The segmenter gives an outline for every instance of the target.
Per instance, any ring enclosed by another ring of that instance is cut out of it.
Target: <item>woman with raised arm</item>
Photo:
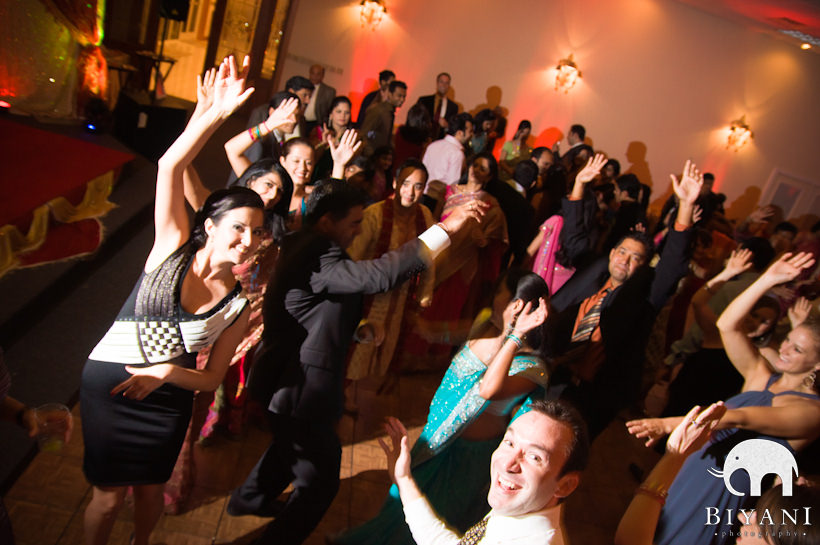
[[[135,532],[131,543],[145,545],[163,509],[163,485],[169,478],[190,420],[193,391],[215,389],[221,382],[236,347],[247,327],[249,311],[247,301],[231,269],[254,253],[264,231],[264,204],[258,194],[246,188],[232,188],[214,192],[205,202],[190,225],[185,207],[183,172],[218,126],[242,104],[254,90],[245,88],[248,59],[240,72],[231,56],[222,63],[216,75],[212,105],[192,122],[159,160],[154,215],[155,239],[138,282],[112,326],[93,350],[83,370],[80,395],[85,449],[83,469],[92,487],[92,497],[85,513],[86,544],[105,545],[129,485],[134,489]],[[213,344],[211,355],[204,369],[195,369],[196,352]]]
[[[530,394],[547,386],[547,370],[542,354],[546,341],[545,321],[548,313],[548,291],[544,281],[533,273],[514,270],[506,273],[499,281],[491,308],[479,314],[468,340],[453,359],[431,403],[426,424],[411,453],[413,477],[436,511],[447,523],[463,533],[486,514],[486,492],[490,478],[487,469],[491,455],[503,435],[515,407]],[[405,520],[397,488],[393,485],[380,512],[375,518],[337,538],[335,544],[412,545],[414,541]]]
[[[341,143],[341,139],[346,131],[353,128],[351,121],[351,101],[345,96],[336,96],[331,103],[328,117],[321,127],[315,127],[311,133],[309,139],[315,150],[316,162],[311,179],[314,182],[330,177],[333,170],[334,161],[330,149],[330,142],[337,146]]]
[[[291,178],[294,189],[289,205],[290,218],[288,228],[294,231],[301,228],[301,220],[306,208],[305,199],[311,190],[310,182],[315,160],[314,148],[305,137],[297,137],[286,141],[282,147],[279,161]],[[225,143],[225,150],[234,172],[244,172],[251,164],[250,160],[243,154],[255,141],[267,135],[274,125],[267,122],[238,134]],[[333,162],[332,178],[343,179],[345,166],[362,144],[355,130],[349,129],[342,134],[338,144],[332,140],[328,141],[329,149]],[[271,113],[271,117],[277,116],[277,109]]]
[[[711,508],[725,525],[729,510],[736,514],[739,508],[748,507],[751,484],[744,471],[736,471],[726,480],[713,476],[722,474],[726,457],[730,450],[744,440],[758,438],[778,443],[793,453],[805,448],[820,436],[820,401],[816,376],[820,366],[820,323],[811,319],[792,329],[781,345],[777,359],[770,364],[748,336],[743,322],[757,300],[773,287],[792,280],[815,263],[810,254],[786,254],[773,264],[726,308],[717,323],[723,343],[730,360],[744,379],[742,392],[726,401],[727,410],[711,440],[701,450],[689,457],[676,480],[668,491],[668,498],[662,511],[655,538],[657,544],[727,543],[730,536],[715,525],[703,524],[705,509]],[[647,445],[651,445],[678,425],[682,417],[627,421],[629,432],[647,440]],[[728,484],[742,495],[735,495],[726,488]],[[663,496],[667,490],[658,490]]]
[[[752,267],[752,251],[742,248],[732,252],[723,270],[703,284],[693,295],[690,306],[694,319],[701,331],[700,348],[683,359],[674,378],[669,384],[669,399],[663,416],[673,416],[684,414],[695,405],[703,406],[727,398],[741,391],[744,380],[730,360],[723,345],[717,325],[718,317],[709,305],[712,295],[726,283]],[[768,340],[769,334],[777,323],[780,311],[778,301],[770,296],[762,296],[743,319],[741,326],[756,346],[763,347],[762,339]]]

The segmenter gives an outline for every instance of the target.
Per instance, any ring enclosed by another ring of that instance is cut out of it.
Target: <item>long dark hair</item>
[[[538,308],[540,298],[544,298],[549,307],[549,289],[543,278],[532,272],[521,269],[510,269],[503,274],[499,281],[498,285],[504,284],[512,295],[511,301],[520,300],[525,304],[532,302],[532,310]],[[525,337],[527,343],[533,350],[535,354],[543,358],[547,344],[545,341],[547,337],[547,319],[544,323],[528,332]]]
[[[327,117],[325,120],[328,130],[336,136],[341,136],[335,134],[335,130],[332,125],[331,120],[331,116],[333,111],[338,104],[342,103],[346,103],[352,111],[352,104],[349,98],[345,96],[336,96],[332,101],[329,108]],[[352,112],[351,114],[351,118],[345,128],[350,128],[352,121]]]
[[[217,224],[225,214],[231,210],[245,207],[256,208],[264,212],[264,204],[260,196],[255,192],[244,187],[231,187],[217,190],[210,194],[200,209],[196,212],[190,238],[191,244],[195,251],[203,246],[208,238],[205,229],[205,220],[209,219]]]
[[[242,174],[239,178],[232,183],[230,187],[249,187],[252,182],[259,178],[271,173],[275,174],[280,178],[282,186],[282,193],[280,198],[274,206],[265,210],[266,226],[275,240],[280,241],[288,231],[286,224],[289,211],[289,207],[293,192],[293,184],[289,175],[282,165],[276,160],[271,158],[265,158],[251,164]]]

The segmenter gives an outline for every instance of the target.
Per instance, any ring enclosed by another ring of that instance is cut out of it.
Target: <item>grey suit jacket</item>
[[[330,106],[333,100],[336,96],[336,89],[323,83],[321,83],[314,91],[317,95],[315,105],[315,111],[317,123],[320,127],[323,122],[325,122],[330,112]]]

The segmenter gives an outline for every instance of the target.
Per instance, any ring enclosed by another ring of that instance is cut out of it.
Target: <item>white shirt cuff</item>
[[[425,244],[432,254],[432,258],[434,258],[450,245],[450,239],[446,231],[438,225],[433,225],[417,237]]]

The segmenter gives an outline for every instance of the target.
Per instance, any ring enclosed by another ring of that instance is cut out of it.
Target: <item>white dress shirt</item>
[[[565,545],[563,528],[561,522],[563,506],[559,505],[520,516],[495,515],[492,510],[487,516],[488,520],[485,533],[479,545],[523,544],[534,545]],[[405,518],[417,545],[457,545],[461,538],[440,520],[425,497],[421,497],[404,506]]]
[[[437,224],[434,224],[418,236],[422,243],[424,243],[430,251],[433,259],[437,256],[450,245],[450,240],[449,236],[444,229]]]
[[[452,135],[447,134],[443,139],[437,140],[428,145],[423,158],[423,162],[429,173],[428,183],[433,180],[438,180],[450,185],[457,183],[461,176],[465,157],[462,144]]]

